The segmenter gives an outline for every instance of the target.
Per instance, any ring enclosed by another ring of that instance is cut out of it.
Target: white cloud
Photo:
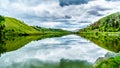
[[[59,28],[63,28],[65,29],[69,28],[74,29],[79,29],[84,27],[89,24],[94,22],[102,17],[103,17],[114,12],[116,12],[120,10],[120,9],[119,5],[120,1],[113,1],[97,0],[91,1],[86,4],[76,5],[71,5],[63,7],[59,6],[59,1],[57,0],[23,0],[25,1],[21,0],[0,0],[0,14],[5,15],[12,16],[20,19],[28,23],[29,24],[35,25],[39,25],[44,23],[43,27],[50,27],[48,26],[49,24],[51,28],[52,27],[57,28],[59,24],[60,24]],[[34,18],[38,18],[37,21],[40,21],[36,23],[35,24],[36,20],[36,19]],[[80,26],[84,23],[89,23],[82,26]],[[66,23],[66,21],[68,22],[70,23]],[[76,26],[76,28],[74,27],[73,26]],[[64,21],[62,20],[63,18],[64,20]],[[73,24],[74,22],[74,25]]]
[[[37,24],[43,27],[54,28],[56,26],[63,25],[59,22],[45,22]]]

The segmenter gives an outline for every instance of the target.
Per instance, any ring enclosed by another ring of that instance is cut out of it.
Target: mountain
[[[114,13],[103,18],[94,23],[89,26],[85,28],[80,30],[80,32],[116,32],[120,31],[120,12],[116,12],[118,13]]]
[[[41,32],[37,30],[30,26],[29,26],[23,22],[18,20],[14,18],[8,17],[0,16],[0,33],[3,34],[7,35],[14,34],[41,34]]]

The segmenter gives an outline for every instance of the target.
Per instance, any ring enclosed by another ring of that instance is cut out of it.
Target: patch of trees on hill
[[[2,31],[5,27],[4,21],[5,21],[4,17],[0,15],[0,36],[4,33]]]
[[[118,12],[113,14],[112,14],[103,18],[92,24],[86,28],[80,30],[80,31],[85,32],[94,31],[107,32],[116,32],[120,31],[120,12]]]

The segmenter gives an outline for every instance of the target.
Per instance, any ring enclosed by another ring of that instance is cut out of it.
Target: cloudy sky
[[[14,17],[23,21],[30,25],[37,25],[42,27],[53,28],[60,28],[74,31],[85,27],[90,24],[107,15],[112,13],[117,12],[120,10],[120,0],[0,0],[0,15],[8,16],[13,17]]]

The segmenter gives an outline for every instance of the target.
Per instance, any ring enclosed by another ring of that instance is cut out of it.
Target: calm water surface
[[[4,53],[1,54],[0,61],[0,68],[92,68],[92,64],[96,61],[98,57],[103,57],[108,51],[100,47],[93,43],[88,40],[76,35],[67,35],[67,36],[51,38],[41,39],[43,40],[32,41],[27,44],[24,46],[16,50]],[[21,44],[25,41],[22,42],[18,44]]]

